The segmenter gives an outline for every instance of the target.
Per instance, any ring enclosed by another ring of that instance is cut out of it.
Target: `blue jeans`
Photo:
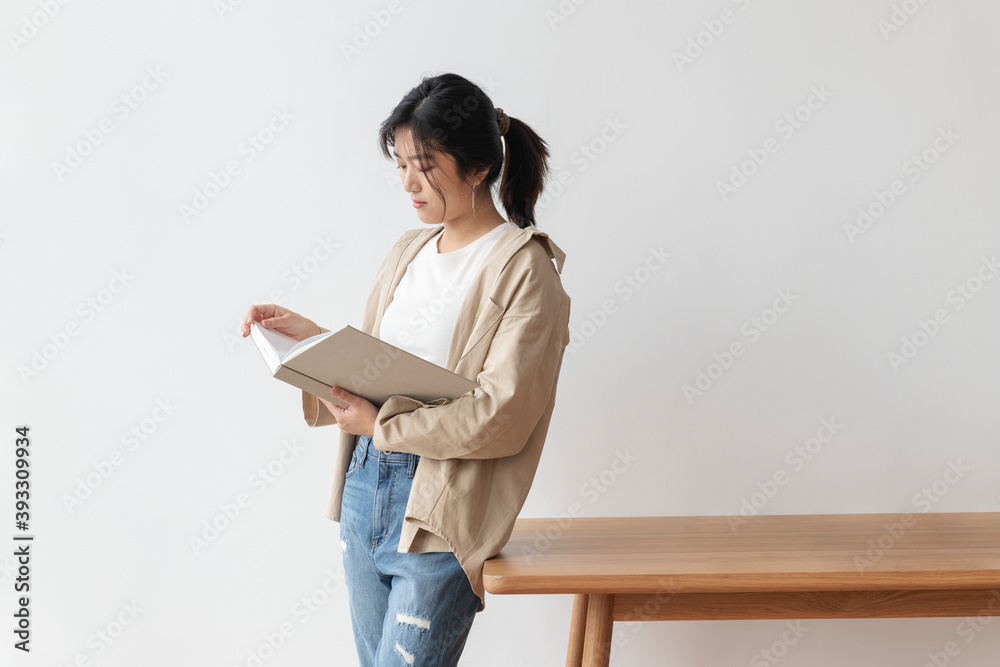
[[[402,553],[397,552],[404,514],[419,456],[401,452],[385,453],[374,448],[371,436],[360,436],[346,475],[340,525],[340,535],[354,638],[361,667],[418,665],[422,667],[450,667],[458,664],[480,602],[454,552]]]

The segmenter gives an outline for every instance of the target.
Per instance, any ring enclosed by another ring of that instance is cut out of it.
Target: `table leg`
[[[584,645],[583,667],[608,667],[609,663],[613,624],[612,610],[614,596],[610,594],[589,594],[586,634]]]
[[[584,644],[586,633],[587,615],[589,595],[585,594],[575,594],[573,605],[569,643],[567,652],[566,667],[582,667]]]

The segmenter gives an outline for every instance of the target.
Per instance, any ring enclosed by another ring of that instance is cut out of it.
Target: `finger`
[[[273,304],[257,304],[250,307],[246,317],[241,324],[241,327],[244,332],[244,336],[249,335],[249,326],[255,322],[259,322],[263,324],[264,320],[276,314],[276,308],[278,307]]]
[[[256,310],[256,306],[251,306],[244,318],[240,322],[240,329],[241,333],[245,338],[249,333],[249,327],[254,321]]]
[[[276,316],[274,317],[270,317],[266,319],[262,319],[262,324],[266,327],[271,328],[275,328],[283,326],[287,324],[287,316]]]
[[[333,386],[331,390],[334,395],[342,401],[351,405],[355,402],[356,398],[354,394],[343,388],[338,386]]]
[[[243,319],[244,323],[248,323],[253,321],[254,313],[257,306],[251,306],[248,310],[246,314]]]
[[[252,305],[250,308],[245,319],[245,324],[248,326],[254,322],[259,321],[266,316],[266,307],[262,305]]]

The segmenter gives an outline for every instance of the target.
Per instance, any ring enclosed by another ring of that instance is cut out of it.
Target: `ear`
[[[478,183],[481,179],[485,178],[489,171],[489,167],[487,166],[473,172],[473,183]]]

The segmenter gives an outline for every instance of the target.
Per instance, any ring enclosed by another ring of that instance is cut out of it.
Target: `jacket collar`
[[[557,271],[561,274],[565,258],[565,252],[556,245],[546,232],[540,230],[533,226],[520,229],[506,228],[503,234],[486,258],[484,263],[490,263],[499,260],[504,264],[518,250],[533,237],[537,237],[545,249],[550,259],[555,259]],[[397,248],[402,248],[397,267],[408,264],[426,242],[443,228],[443,224],[432,227],[410,230],[397,244]],[[391,288],[396,288],[394,283]]]
[[[521,229],[506,229],[505,233],[497,243],[501,248],[498,252],[499,257],[488,255],[485,261],[489,262],[495,259],[501,259],[503,264],[519,249],[533,237],[538,238],[550,259],[555,259],[557,271],[561,274],[565,257],[565,253],[554,243],[547,233],[532,226]]]
[[[496,266],[498,271],[504,267],[512,256],[533,237],[537,237],[551,259],[555,259],[557,271],[561,274],[565,258],[565,252],[554,243],[547,233],[532,226],[524,228],[507,228],[483,261],[487,267]],[[387,306],[389,297],[393,293],[406,267],[428,240],[435,236],[443,227],[442,224],[427,228],[408,230],[393,248],[397,256],[391,277],[381,299],[379,313],[383,312]]]
[[[566,254],[546,233],[532,226],[524,228],[507,228],[484,259],[483,271],[479,272],[479,280],[483,280],[488,274],[494,280],[516,252],[533,238],[537,238],[550,258],[555,260],[557,272],[561,273]],[[396,255],[395,262],[390,261],[392,273],[387,280],[380,296],[372,330],[378,337],[383,315],[406,267],[428,240],[435,236],[442,229],[444,224],[426,228],[407,230],[393,248],[392,253]],[[470,313],[465,313],[466,305],[463,309],[463,313],[467,318]]]

